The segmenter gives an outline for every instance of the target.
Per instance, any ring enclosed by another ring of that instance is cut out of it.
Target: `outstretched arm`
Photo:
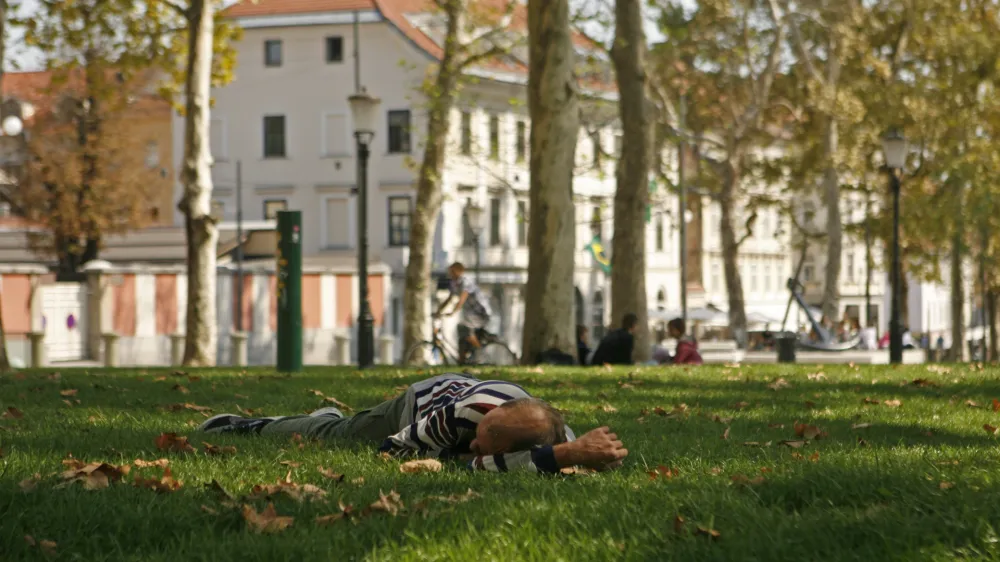
[[[607,470],[620,467],[628,452],[615,434],[607,427],[601,427],[585,434],[577,440],[552,446],[544,446],[527,451],[475,457],[470,461],[469,467],[474,470],[483,470],[495,472],[505,472],[517,470],[525,470],[535,472],[556,473],[559,469],[574,466],[582,466],[598,470]]]

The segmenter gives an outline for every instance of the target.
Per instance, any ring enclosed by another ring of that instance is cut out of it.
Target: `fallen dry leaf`
[[[720,423],[724,425],[728,425],[733,419],[733,417],[722,417],[716,414],[717,415],[713,415],[712,420],[718,423]]]
[[[883,401],[883,405],[890,407],[894,407],[893,408],[902,406],[901,405],[901,400],[896,399],[892,400],[887,400]]]
[[[599,409],[604,412],[607,413],[615,413],[619,410],[613,406],[609,404],[605,404],[601,406],[600,405]]]
[[[353,505],[345,505],[341,502],[339,505],[340,513],[329,515],[316,517],[314,522],[319,525],[331,525],[338,521],[350,518],[354,516],[354,509]]]
[[[332,404],[345,412],[349,412],[353,411],[353,408],[339,400],[333,397],[325,396],[322,402]]]
[[[676,515],[674,519],[673,525],[675,533],[679,533],[683,532],[685,523],[685,519],[680,515]]]
[[[732,405],[732,408],[737,410],[741,410],[749,406],[749,403],[744,401],[740,401]]]
[[[985,424],[984,423],[983,428],[986,432],[990,434],[995,435],[998,433],[998,428],[993,426],[989,424]]]
[[[934,382],[927,379],[919,378],[913,380],[910,384],[914,386],[921,387],[934,387],[939,386]]]
[[[572,466],[570,467],[566,467],[560,468],[560,474],[565,475],[593,475],[596,471],[588,468],[576,466]]]
[[[646,473],[652,481],[658,478],[667,479],[671,479],[679,475],[679,470],[662,465],[660,465],[655,469]]]
[[[721,437],[724,441],[729,439],[730,431],[730,427],[726,427]]]
[[[183,482],[174,478],[169,467],[165,467],[164,472],[162,477],[158,479],[157,478],[143,479],[136,475],[134,485],[141,488],[148,488],[162,493],[175,491],[183,486]]]
[[[179,436],[175,433],[171,432],[165,432],[156,438],[155,443],[158,450],[186,453],[195,453],[194,447],[188,442],[188,438],[184,436]]]
[[[292,525],[294,518],[290,516],[278,516],[275,510],[273,503],[269,503],[265,509],[259,513],[249,505],[244,504],[242,508],[242,514],[248,526],[254,533],[261,534],[275,533],[280,532]]]
[[[964,404],[969,407],[972,408],[978,408],[980,404],[970,399],[966,400]]]
[[[30,492],[36,488],[41,479],[41,475],[39,473],[35,473],[32,477],[20,481],[18,485],[20,489],[24,492]]]
[[[176,384],[171,388],[174,390],[179,392],[183,394],[187,394],[190,392],[187,388],[182,385],[178,384]]]
[[[330,479],[338,483],[343,482],[345,478],[345,474],[336,473],[329,469],[326,469],[320,466],[317,471],[325,477]]]
[[[820,453],[817,451],[810,455],[809,460],[813,462],[818,462],[818,461],[820,457]]]
[[[14,407],[8,407],[6,411],[0,416],[0,418],[11,419],[21,419],[25,416],[21,411]]]
[[[200,507],[201,511],[202,511],[211,515],[215,516],[219,515],[219,512],[213,508],[207,506],[203,504]]]
[[[696,530],[696,535],[702,535],[707,537],[712,540],[717,540],[721,537],[721,533],[716,530],[699,526],[698,526]]]
[[[868,446],[868,442],[860,437],[859,435],[857,438],[857,446],[864,447]]]
[[[364,510],[365,514],[376,511],[381,511],[389,514],[393,516],[397,515],[400,510],[404,508],[403,504],[398,493],[394,489],[387,495],[379,491],[380,498],[374,502]]]
[[[720,467],[714,467],[710,469],[710,473],[714,475],[718,475],[721,474],[722,470]]]
[[[236,454],[237,450],[236,446],[217,446],[203,441],[203,449],[206,455],[215,456]]]
[[[771,389],[776,391],[782,388],[787,388],[792,386],[783,378],[778,378],[772,383],[766,386]]]
[[[405,473],[438,472],[442,470],[443,466],[441,462],[435,459],[421,459],[419,460],[413,460],[405,462],[400,465],[400,472]]]
[[[770,423],[772,424],[768,424],[768,428],[775,429],[782,429],[786,426],[785,425],[780,423]]]
[[[77,482],[81,482],[85,490],[94,490],[107,488],[111,482],[116,482],[121,480],[123,476],[128,474],[131,468],[129,465],[116,466],[100,462],[93,462],[78,468],[72,468],[63,472],[60,476],[64,481],[62,487]]]
[[[851,429],[865,429],[870,427],[873,425],[870,423],[860,423],[856,424],[852,424]]]
[[[182,410],[189,410],[199,412],[210,412],[213,410],[211,408],[207,407],[189,403],[179,403],[175,404],[167,405],[167,409],[174,412]]]
[[[188,376],[187,378],[190,384],[191,383],[196,382],[202,379],[198,376]]]
[[[740,474],[737,474],[731,477],[731,481],[735,484],[740,485],[757,485],[761,484],[765,482],[765,478],[762,476],[758,476],[752,479],[744,475]]]
[[[148,461],[141,459],[136,459],[133,464],[139,468],[162,467],[166,467],[169,463],[168,459],[163,458],[152,461]]]
[[[794,428],[795,434],[797,437],[801,437],[807,440],[819,439],[825,435],[820,429],[815,426],[806,424],[801,424],[795,421]]]
[[[364,477],[358,477],[351,480],[351,484],[356,485],[363,485],[365,481]]]
[[[156,376],[158,377],[154,377],[153,381],[156,382],[161,382],[167,380],[167,377],[165,376]]]
[[[1000,411],[1000,400],[994,398],[993,400],[992,398],[992,410],[995,412]]]
[[[59,394],[64,397],[71,397],[76,396],[77,392],[78,394],[78,389],[68,389],[66,390],[62,390]]]
[[[276,484],[255,485],[252,489],[249,497],[252,499],[267,497],[271,497],[279,494],[283,494],[296,501],[300,502],[313,499],[322,499],[327,495],[326,491],[312,484],[299,485],[290,481],[290,472],[283,481],[279,480]]]
[[[297,468],[301,467],[302,463],[297,461],[287,460],[283,461],[280,461],[279,464],[282,465],[287,466],[291,468]]]
[[[815,373],[807,374],[807,378],[810,380],[821,380],[826,378],[825,374],[821,372],[817,372],[819,373]]]
[[[41,551],[45,555],[49,557],[54,557],[57,553],[57,544],[55,541],[47,540],[42,540],[38,542],[38,546]]]
[[[779,446],[780,445],[786,446],[792,448],[800,448],[804,447],[808,442],[804,440],[784,440],[779,442]]]
[[[950,489],[954,487],[954,483],[945,481],[943,481],[939,483],[939,489],[944,490]]]
[[[863,404],[871,404],[876,405],[880,404],[880,400],[868,398],[867,397],[863,399]]]

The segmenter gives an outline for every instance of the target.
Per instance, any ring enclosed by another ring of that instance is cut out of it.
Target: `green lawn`
[[[44,371],[0,376],[0,410],[17,409],[0,421],[0,559],[222,561],[253,560],[754,560],[940,560],[1000,558],[1000,450],[984,424],[1000,426],[991,401],[1000,397],[999,370],[772,366],[686,369],[483,371],[479,377],[511,379],[564,410],[577,433],[608,423],[632,451],[624,468],[616,473],[551,477],[470,473],[450,464],[440,473],[402,474],[397,461],[383,459],[370,450],[244,437],[201,436],[192,432],[204,415],[192,410],[169,411],[170,404],[206,406],[218,413],[249,409],[269,415],[305,412],[322,405],[313,389],[360,409],[375,404],[428,373],[386,370],[365,373],[326,367],[286,378],[265,370],[235,371]],[[138,468],[105,489],[86,490],[80,482],[61,487],[62,460],[68,457],[120,465],[166,457],[181,489],[162,493],[133,485],[135,477],[160,478],[163,468]],[[327,497],[302,503],[281,494],[273,500],[278,515],[295,517],[290,527],[275,534],[253,534],[240,509],[242,503],[262,512],[269,500],[245,498],[255,485],[282,481],[290,470],[293,483],[318,485]],[[163,431],[189,436],[197,454],[162,453],[154,443]],[[363,509],[394,489],[405,507],[397,515]],[[779,443],[796,440],[796,420],[825,433],[798,449]],[[355,517],[321,526],[314,519],[341,512],[338,504],[353,505]],[[208,456],[201,441],[239,449],[234,455]],[[230,508],[218,492],[204,486],[215,480],[239,500]],[[427,498],[462,494],[470,489],[479,495],[459,504]],[[33,490],[23,491],[20,484],[37,472],[42,477]],[[347,476],[339,483],[319,473],[319,466]],[[697,528],[718,531],[714,539]]]

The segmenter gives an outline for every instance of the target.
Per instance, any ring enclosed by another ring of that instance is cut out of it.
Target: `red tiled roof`
[[[419,48],[435,59],[440,59],[443,55],[442,47],[426,34],[409,22],[406,15],[429,12],[436,9],[433,0],[242,0],[225,11],[227,17],[244,17],[366,10],[376,10]],[[508,29],[527,33],[527,6],[520,0],[470,0],[470,7],[488,17],[494,13],[498,16],[504,13],[510,5],[514,4]],[[484,62],[481,66],[488,69],[519,74],[527,74],[527,64],[510,59]],[[581,33],[573,33],[573,42],[578,48],[596,48],[593,42]]]
[[[369,10],[374,9],[374,0],[256,0],[244,0],[225,10],[224,14],[229,17],[245,17],[329,12],[363,10]]]
[[[10,72],[4,73],[2,83],[2,97],[14,97],[25,101],[36,102],[49,96],[48,90],[52,80],[52,73],[48,71],[36,71],[34,72]]]

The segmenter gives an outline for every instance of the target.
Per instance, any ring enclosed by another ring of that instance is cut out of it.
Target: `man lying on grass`
[[[582,466],[597,470],[617,468],[628,454],[621,441],[606,427],[598,428],[576,439],[558,411],[546,402],[532,397],[519,385],[501,381],[482,381],[459,374],[446,374],[411,385],[403,395],[348,418],[337,408],[323,408],[308,415],[272,417],[254,419],[228,414],[217,415],[205,421],[198,429],[206,432],[272,435],[290,435],[297,433],[305,437],[321,439],[342,439],[381,444],[380,450],[398,457],[420,455],[466,459],[472,469],[502,472],[514,470],[554,473],[565,467]]]

